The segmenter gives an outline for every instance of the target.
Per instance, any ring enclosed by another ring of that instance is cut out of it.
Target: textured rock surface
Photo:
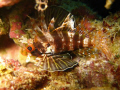
[[[9,6],[11,6],[19,2],[21,0],[0,0],[0,7]]]

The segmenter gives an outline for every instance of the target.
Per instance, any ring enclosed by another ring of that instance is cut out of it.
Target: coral
[[[119,31],[119,12],[118,12],[113,15],[111,15],[103,19],[103,21],[96,20],[94,21],[88,21],[84,20],[80,22],[80,26],[76,29],[86,30],[84,31],[91,30],[92,30],[92,35],[90,36],[92,40],[93,47],[97,50],[97,52],[93,52],[94,56],[93,58],[91,54],[90,57],[87,58],[87,56],[80,58],[82,60],[78,61],[79,63],[79,67],[75,68],[77,69],[76,72],[78,72],[79,82],[81,83],[81,87],[85,88],[85,87],[89,88],[98,86],[103,87],[107,85],[111,87],[111,86],[114,87],[114,86],[116,87],[115,90],[119,88],[119,83],[115,83],[117,82],[115,81],[119,82],[119,64],[120,64],[119,60],[120,60],[119,40],[120,36]],[[96,53],[97,55],[97,56],[95,55]]]
[[[120,88],[120,65],[119,65],[116,70],[115,72],[114,70],[115,78],[115,79],[117,82],[116,86]]]
[[[21,30],[21,22],[12,22],[11,25],[10,34],[9,32],[10,38],[20,38],[20,35],[25,33]]]
[[[0,18],[0,35],[7,33],[5,32],[2,20]]]
[[[25,0],[24,3],[22,2],[16,6],[14,10],[10,13],[8,17],[9,17],[10,25],[10,33],[9,34],[10,38],[20,38],[22,34],[25,34],[24,29],[22,25],[23,21],[27,16],[27,14],[31,12],[30,8],[31,10],[33,3],[32,5],[33,1],[30,1],[32,2],[28,4],[27,0]],[[24,11],[26,8],[26,4],[28,6],[26,11]]]
[[[71,71],[72,72],[59,72],[49,73],[52,75],[48,78],[50,78],[50,85],[45,88],[47,90],[76,90],[80,89],[78,82],[78,79],[75,72]]]
[[[9,24],[7,23],[9,23],[7,19],[8,18],[3,18],[1,19],[0,17],[0,35],[3,35],[8,33],[9,31]]]
[[[43,74],[36,70],[33,71],[26,68],[22,66],[21,66],[19,62],[11,59],[12,60],[8,60],[0,58],[0,63],[1,61],[0,66],[0,73],[1,71],[0,78],[0,89],[4,89],[3,88],[11,90],[9,89],[25,89],[23,90],[27,89],[31,89],[35,88],[38,83],[38,82],[42,84],[44,82],[46,82],[44,81],[48,79],[47,78],[45,74]]]
[[[47,7],[48,1],[49,0],[36,0],[35,10],[36,9],[39,11],[44,11],[48,6]]]
[[[26,57],[23,58],[20,56],[21,51],[20,46],[19,46],[13,42],[14,41],[7,36],[9,35],[2,35],[0,39],[0,43],[1,43],[0,46],[0,89],[7,89],[11,90],[12,89],[24,89],[24,90],[28,89],[37,88],[38,82],[42,85],[39,87],[43,87],[41,86],[48,81],[48,79],[46,73],[44,73],[44,71],[39,70],[39,68],[32,66],[32,68],[30,68],[32,64],[27,64],[27,67],[23,66],[18,60],[20,60],[21,62],[22,58],[24,62],[27,62],[25,61]],[[2,39],[4,38],[4,40],[1,40]]]
[[[111,6],[115,0],[106,0],[106,3],[104,7],[107,9],[110,9]]]
[[[6,6],[11,6],[19,2],[21,0],[1,0],[0,3],[0,8]]]
[[[111,70],[113,69],[113,66],[107,61],[102,58],[98,58],[98,57],[96,58],[92,58],[85,60],[87,58],[81,58],[81,61],[79,61],[79,67],[75,69],[77,69],[76,71],[79,73],[77,74],[79,77],[80,82],[79,80],[80,84],[81,82],[81,87],[82,85],[84,89],[86,87],[89,88],[96,86],[100,86],[102,87],[107,85],[105,84],[109,85],[113,84],[115,82],[114,77],[114,73],[113,75]]]

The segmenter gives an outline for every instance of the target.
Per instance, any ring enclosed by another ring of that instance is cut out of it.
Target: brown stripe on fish
[[[58,35],[57,31],[55,31],[51,33],[52,36],[54,40],[55,52],[55,53],[62,52],[62,38]]]
[[[68,35],[67,31],[62,30],[64,31],[62,31],[64,39],[63,41],[62,39],[64,49],[62,50],[65,51],[69,51],[69,46],[70,40],[68,39],[70,39]]]
[[[63,35],[63,33],[61,29],[57,30],[56,31],[58,35],[56,36],[59,36],[61,41],[60,40],[61,44],[60,44],[62,48],[61,47],[61,52],[64,51],[66,51],[65,45],[66,45],[65,39]]]
[[[79,38],[79,42],[78,40],[79,46],[79,48],[83,48],[83,40],[84,40],[83,36],[80,35]]]
[[[74,50],[78,49],[79,47],[80,42],[81,42],[79,38],[79,34],[76,32],[73,38],[73,46]]]
[[[88,46],[91,47],[89,46],[94,46],[92,44],[92,40],[93,39],[89,38]]]

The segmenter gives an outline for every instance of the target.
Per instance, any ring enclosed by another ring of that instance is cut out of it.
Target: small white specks
[[[33,39],[28,39],[28,42],[26,43],[33,44]]]
[[[14,87],[12,85],[11,90],[14,90]]]
[[[81,35],[83,34],[79,34],[79,37],[83,36]]]
[[[55,53],[55,51],[56,50],[52,49],[52,53]]]
[[[53,41],[51,39],[48,41]]]
[[[77,42],[80,43],[80,41]]]
[[[51,20],[52,23],[56,22],[55,21],[54,16]]]
[[[27,64],[30,60],[30,54],[28,54],[26,61]]]
[[[63,37],[62,42],[64,42],[64,38]]]
[[[68,36],[71,37],[71,34],[68,30]]]
[[[89,65],[91,64],[91,61],[87,61],[86,64]]]
[[[43,26],[45,30],[46,29],[47,31],[47,26],[45,22],[43,22]]]
[[[46,53],[50,53],[52,49],[52,47],[50,46],[48,47],[47,48]]]
[[[40,64],[43,65],[45,63],[41,62]]]
[[[4,61],[0,56],[0,63],[3,65],[5,65]]]
[[[46,88],[43,89],[46,90]]]
[[[41,31],[42,33],[42,31],[36,24],[35,29],[36,30]]]
[[[29,32],[33,31],[31,30],[33,29],[24,29],[27,30]]]
[[[46,36],[46,37],[50,42],[54,42],[54,40],[52,36]]]
[[[76,34],[73,32],[68,31],[68,36],[72,38],[74,38],[72,37]]]
[[[45,36],[48,41],[53,42],[54,42],[54,38],[52,36],[49,32],[42,32],[44,36]]]
[[[24,43],[28,43],[27,40],[28,39],[24,36],[22,36],[19,41],[19,42]]]
[[[104,60],[103,61],[104,63],[108,63],[108,61]]]
[[[88,54],[89,57],[92,55]]]
[[[95,63],[95,66],[99,66],[99,63]]]
[[[20,36],[15,36],[18,38]]]
[[[45,53],[55,53],[55,47],[56,46],[52,45],[48,47],[47,48],[47,49]]]
[[[82,54],[84,55],[85,53],[83,50]]]
[[[70,42],[74,41],[72,40],[74,39],[70,39]]]
[[[69,22],[69,26],[70,25],[72,30],[74,30],[74,21],[72,17]]]
[[[85,38],[83,41],[83,47],[88,47],[89,38]]]
[[[38,58],[37,56],[36,60],[40,60],[39,56]]]
[[[76,29],[74,27],[75,21],[73,15],[72,15],[69,13],[63,23],[62,26],[66,25],[67,24],[72,30]]]
[[[37,33],[34,31],[31,33],[35,35]]]

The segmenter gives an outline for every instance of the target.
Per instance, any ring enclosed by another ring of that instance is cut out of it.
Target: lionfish
[[[73,60],[75,55],[71,52],[74,51],[79,50],[79,48],[88,47],[91,45],[91,40],[84,35],[83,37],[83,33],[85,32],[76,29],[75,24],[75,19],[72,14],[65,10],[65,9],[55,6],[50,6],[52,7],[48,7],[44,12],[39,12],[37,18],[30,18],[30,21],[28,27],[32,30],[31,33],[32,36],[30,37],[33,37],[33,42],[26,46],[27,51],[32,55],[40,58],[39,62],[39,66],[44,70],[51,71],[49,72],[59,71],[63,71],[67,69],[71,68],[79,64],[77,62]]]

